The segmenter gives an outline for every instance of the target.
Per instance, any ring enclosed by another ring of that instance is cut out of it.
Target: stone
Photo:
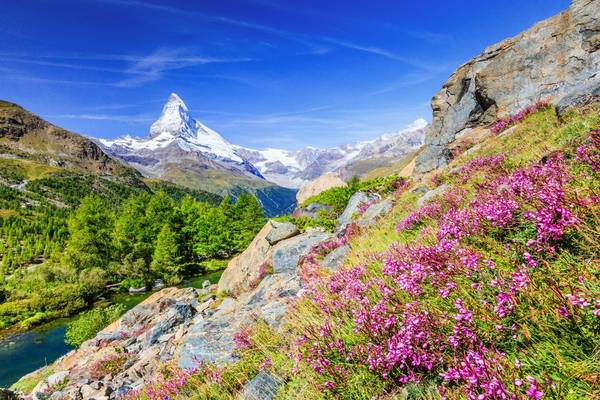
[[[296,218],[303,217],[316,218],[320,215],[321,211],[326,212],[330,212],[333,207],[319,203],[313,202],[307,206],[298,208],[293,212],[292,216]]]
[[[448,190],[449,186],[445,184],[443,184],[433,189],[428,191],[416,201],[417,206],[421,207],[424,205],[430,200],[444,193]]]
[[[165,287],[166,286],[163,280],[161,279],[156,279],[153,284],[153,290],[159,290]]]
[[[234,296],[238,296],[242,293],[249,291],[252,283],[259,279],[260,273],[260,266],[265,263],[270,263],[271,253],[271,246],[266,237],[273,228],[273,224],[269,221],[259,232],[247,248],[242,253],[231,260],[221,276],[218,285],[219,291],[224,291]]]
[[[425,144],[416,162],[415,174],[425,173],[446,165],[453,156],[448,146],[467,129],[480,126],[488,126],[499,118],[514,114],[525,107],[541,100],[548,101],[562,108],[585,101],[586,96],[597,94],[600,83],[598,68],[600,64],[600,44],[598,40],[600,32],[600,1],[573,0],[570,7],[564,12],[538,23],[529,29],[512,38],[507,39],[485,49],[482,54],[472,59],[458,68],[433,98],[431,105],[433,113],[431,126],[426,131]]]
[[[232,298],[228,297],[224,299],[223,299],[220,305],[218,306],[217,311],[220,313],[227,313],[231,312],[235,310],[237,306],[237,302]]]
[[[308,252],[313,246],[330,238],[330,235],[321,231],[313,230],[315,231],[308,231],[292,238],[278,243],[273,249],[272,262],[273,272],[277,274],[286,273],[295,274],[300,258],[308,253]]]
[[[250,381],[246,383],[236,398],[236,400],[269,400],[273,399],[282,383],[282,380],[266,372],[262,371]]]
[[[393,201],[390,199],[385,199],[383,200],[371,205],[358,220],[359,227],[364,228],[374,225],[378,219],[386,215],[392,210],[393,206]]]
[[[211,282],[209,280],[205,280],[204,282],[203,280],[202,287],[204,289],[206,289],[211,286]]]
[[[233,314],[229,314],[218,316],[216,312],[214,315],[209,318],[198,321],[184,339],[177,358],[179,367],[185,369],[192,369],[197,367],[199,363],[208,362],[219,364],[224,364],[233,362],[237,359],[233,356],[233,351],[235,347],[233,337],[239,330],[244,318]]]
[[[145,287],[133,288],[135,287],[130,287],[128,291],[132,294],[144,293],[148,291],[147,287],[143,286]]]
[[[353,221],[354,215],[359,212],[359,207],[363,204],[371,201],[374,197],[370,196],[363,192],[357,192],[352,195],[347,204],[343,212],[338,219],[339,231],[343,231],[349,223]]]
[[[310,198],[319,194],[329,189],[336,187],[343,187],[347,186],[346,182],[341,179],[337,174],[331,172],[325,174],[303,186],[299,190],[296,196],[297,201],[299,205],[300,205]]]
[[[46,378],[46,381],[49,386],[54,386],[61,383],[67,379],[69,375],[69,371],[60,371],[51,375]]]
[[[320,265],[325,268],[335,271],[341,266],[342,266],[346,256],[350,253],[351,249],[349,245],[343,245],[333,250],[328,254],[326,256],[323,260]]]
[[[283,240],[288,239],[300,233],[300,232],[297,226],[289,222],[284,222],[282,223],[274,221],[271,221],[273,228],[267,235],[265,239],[268,241],[271,246],[272,246]]]
[[[180,325],[186,321],[192,318],[195,313],[195,311],[191,304],[181,303],[176,303],[170,307],[164,315],[160,322],[155,325],[153,329],[149,331],[149,332],[143,347],[147,347],[157,342],[161,336],[163,336],[173,328]]]

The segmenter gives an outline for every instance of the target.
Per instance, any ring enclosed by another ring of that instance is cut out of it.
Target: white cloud
[[[138,123],[142,123],[151,122],[153,119],[147,116],[139,115],[121,115],[99,114],[60,114],[58,115],[53,115],[47,116],[47,118],[62,119],[92,120],[95,121],[112,121],[121,122]]]

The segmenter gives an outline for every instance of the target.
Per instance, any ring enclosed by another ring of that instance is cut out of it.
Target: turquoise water
[[[21,377],[43,366],[51,363],[58,358],[70,351],[71,347],[64,342],[64,337],[66,326],[70,319],[61,319],[27,332],[17,333],[4,338],[0,339],[0,387],[7,387],[14,383]],[[123,304],[129,310],[153,293],[148,293],[131,295],[127,293],[119,293],[112,296],[104,303]],[[212,283],[217,283],[222,271],[217,271],[193,278],[183,283],[182,287],[200,287],[207,278]]]
[[[27,332],[14,334],[0,341],[0,387],[6,387],[17,381],[20,377],[41,367],[51,362],[70,351],[71,347],[64,342],[64,336],[66,329],[66,321],[61,320]]]

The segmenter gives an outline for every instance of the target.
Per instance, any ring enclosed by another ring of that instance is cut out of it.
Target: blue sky
[[[279,147],[294,149],[305,145],[326,146],[366,139],[400,129],[420,116],[430,120],[429,100],[456,67],[489,46],[569,7],[569,0],[490,1],[486,0],[426,1],[337,1],[314,0],[292,1],[261,0],[215,1],[138,0],[22,0],[3,2],[0,19],[0,98],[18,103],[61,127],[92,136],[113,138],[122,134],[145,135],[171,91],[181,95],[194,116],[234,143],[256,148]]]

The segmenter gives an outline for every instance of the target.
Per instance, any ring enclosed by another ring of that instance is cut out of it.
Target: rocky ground
[[[246,250],[230,262],[218,285],[207,285],[202,289],[166,288],[154,294],[77,349],[62,357],[50,366],[35,372],[29,376],[46,376],[25,399],[92,399],[97,400],[118,399],[131,390],[139,388],[164,364],[171,363],[186,369],[194,368],[200,363],[228,363],[237,361],[234,352],[234,336],[241,328],[259,318],[275,329],[279,329],[284,321],[286,308],[302,291],[303,282],[298,273],[298,269],[304,257],[320,244],[330,243],[321,261],[322,266],[332,269],[338,268],[351,248],[340,239],[350,223],[366,228],[392,209],[392,199],[382,199],[359,191],[351,199],[338,221],[338,230],[333,234],[318,230],[309,230],[303,233],[293,224],[269,221]],[[239,396],[246,399],[267,399],[273,396],[279,383],[275,378],[265,373],[260,373],[246,385]]]

